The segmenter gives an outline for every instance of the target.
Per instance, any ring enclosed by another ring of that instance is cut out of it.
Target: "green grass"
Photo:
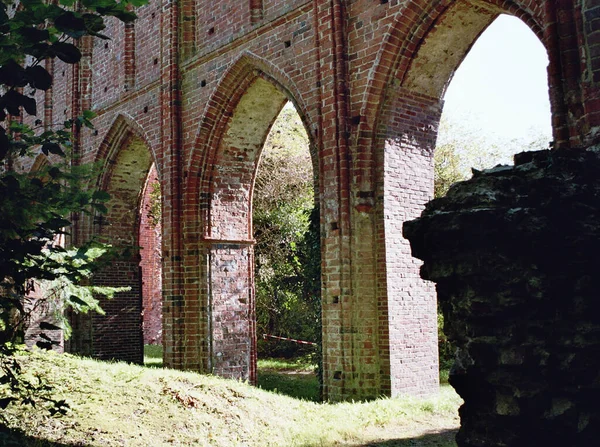
[[[320,402],[320,384],[316,372],[316,365],[311,363],[310,359],[304,357],[297,359],[278,359],[274,358],[264,359],[259,359],[257,364],[258,374],[258,386],[265,390],[271,391],[300,399],[316,402]]]
[[[424,399],[406,397],[363,403],[319,404],[270,392],[238,382],[199,374],[125,364],[101,362],[64,355],[36,351],[20,356],[27,374],[48,377],[57,396],[65,398],[71,406],[70,412],[62,418],[52,418],[38,409],[10,405],[2,414],[5,420],[4,428],[0,428],[0,445],[35,446],[125,446],[129,447],[194,446],[240,446],[255,447],[286,446],[431,446],[446,447],[455,446],[453,434],[458,425],[457,409],[462,401],[447,385],[442,387],[439,395]]]
[[[144,345],[144,365],[150,367],[163,368],[162,345]]]

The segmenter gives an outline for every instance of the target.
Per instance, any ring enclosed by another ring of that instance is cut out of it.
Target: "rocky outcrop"
[[[473,179],[453,186],[447,196],[430,202],[419,219],[405,224],[404,233],[411,243],[413,255],[425,261],[420,276],[436,283],[439,302],[444,314],[445,332],[457,347],[456,361],[449,381],[466,402],[460,409],[461,425],[457,440],[460,447],[533,446],[596,446],[600,437],[600,251],[600,156],[592,151],[578,150],[527,152],[515,156],[515,166],[502,166],[475,174]]]

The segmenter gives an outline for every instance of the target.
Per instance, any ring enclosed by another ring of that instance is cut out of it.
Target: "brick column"
[[[209,347],[208,372],[231,379],[246,380],[256,384],[256,346],[253,274],[254,265],[252,241],[239,241],[215,240],[204,242],[207,264],[208,293],[207,308]]]
[[[392,93],[383,115],[389,118],[379,129],[378,141],[382,148],[378,153],[377,229],[378,233],[377,278],[379,301],[379,318],[381,322],[379,345],[380,352],[389,354],[390,391],[393,396],[400,393],[418,395],[428,394],[437,391],[439,380],[437,338],[436,295],[433,285],[422,280],[419,275],[420,261],[412,257],[408,241],[402,235],[402,223],[418,216],[426,204],[433,196],[433,154],[441,110],[440,101],[436,98],[400,90]]]

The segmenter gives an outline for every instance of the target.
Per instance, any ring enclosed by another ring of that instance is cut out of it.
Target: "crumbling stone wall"
[[[430,202],[420,218],[405,224],[404,233],[411,242],[413,254],[424,261],[421,277],[435,282],[448,336],[457,347],[456,361],[450,375],[450,382],[465,401],[460,410],[461,428],[457,438],[460,447],[533,446],[597,446],[600,430],[600,414],[597,410],[598,376],[600,369],[600,332],[598,256],[600,248],[600,157],[597,152],[578,150],[558,150],[518,154],[514,166],[496,168],[476,174],[473,179],[453,186],[446,197]]]

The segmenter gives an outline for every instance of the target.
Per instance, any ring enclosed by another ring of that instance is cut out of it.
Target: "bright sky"
[[[527,142],[543,136],[547,141],[551,140],[550,108],[548,92],[547,72],[548,58],[545,48],[532,31],[518,18],[502,15],[481,36],[457,71],[445,95],[444,118],[451,123],[458,123],[468,131],[482,134],[487,139],[506,141],[517,139]]]

